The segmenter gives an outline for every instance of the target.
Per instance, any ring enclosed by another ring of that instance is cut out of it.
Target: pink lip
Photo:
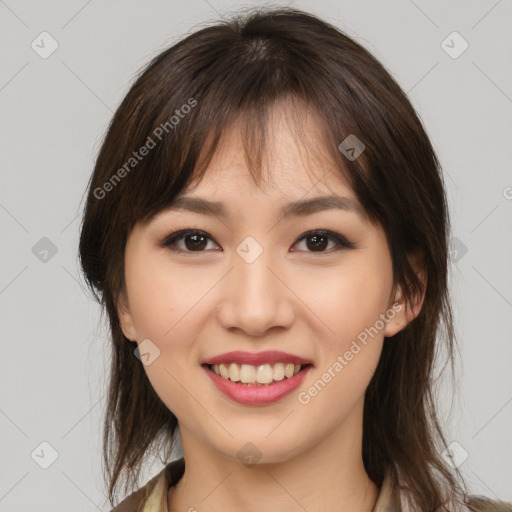
[[[215,386],[228,397],[238,403],[249,405],[261,405],[276,402],[296,389],[303,381],[306,375],[313,366],[307,366],[297,374],[290,378],[285,378],[278,382],[264,386],[241,384],[225,379],[218,375],[204,363],[203,367],[208,375],[212,380]]]
[[[224,363],[228,364],[233,363],[254,365],[255,366],[267,363],[271,364],[278,362],[298,364],[304,365],[313,363],[310,361],[291,354],[279,351],[265,351],[257,353],[254,353],[242,351],[233,351],[210,358],[202,362],[201,364],[219,364]]]

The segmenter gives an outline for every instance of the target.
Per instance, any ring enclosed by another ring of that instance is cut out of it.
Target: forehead
[[[339,160],[335,162],[325,143],[325,125],[313,109],[303,104],[290,103],[288,99],[277,103],[265,113],[266,122],[263,134],[252,129],[250,116],[241,117],[238,121],[225,128],[215,152],[202,177],[193,178],[182,194],[201,191],[208,194],[236,193],[256,187],[265,192],[286,197],[306,194],[314,188],[325,193],[332,192],[356,199]],[[255,152],[259,152],[261,159],[259,167],[255,173],[249,162]]]
[[[207,169],[205,175],[192,186],[187,187],[169,206],[168,210],[179,210],[231,220],[242,214],[244,209],[262,212],[261,208],[268,210],[275,210],[280,218],[304,217],[321,211],[332,210],[343,211],[354,215],[364,222],[368,221],[366,213],[351,188],[347,183],[339,169],[326,153],[318,150],[320,145],[314,145],[312,149],[302,142],[298,142],[289,128],[282,124],[274,126],[270,147],[265,158],[260,180],[255,180],[246,164],[244,147],[239,131],[234,129],[226,134],[222,143]]]

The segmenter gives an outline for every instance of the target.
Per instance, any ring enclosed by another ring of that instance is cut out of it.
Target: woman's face
[[[394,335],[412,319],[392,294],[392,266],[385,232],[362,217],[358,200],[325,155],[319,152],[317,125],[310,116],[304,126],[312,144],[308,151],[294,141],[293,131],[276,109],[272,123],[271,144],[267,181],[257,187],[245,165],[242,143],[235,130],[229,132],[201,182],[181,195],[192,200],[155,216],[147,225],[136,225],[128,239],[125,257],[126,300],[120,310],[121,323],[126,337],[138,343],[147,376],[159,397],[178,418],[184,447],[191,444],[244,461],[278,462],[296,456],[322,443],[343,439],[360,440],[364,393],[378,364],[384,337]],[[344,198],[344,208],[308,203],[321,196]],[[216,368],[221,377],[204,364],[218,355],[225,364]],[[170,240],[169,235],[184,229],[201,231]],[[294,359],[308,365],[295,376]],[[284,354],[265,354],[258,360],[249,356],[266,351],[280,351]],[[236,382],[240,378],[248,382],[261,381],[268,385]],[[215,202],[222,206],[213,206],[199,201]],[[226,355],[237,350],[246,354]]]

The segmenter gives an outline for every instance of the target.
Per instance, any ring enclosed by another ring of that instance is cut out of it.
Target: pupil
[[[313,243],[312,248],[317,249],[325,249],[326,245],[326,239],[328,238],[322,235],[310,235],[309,240],[313,241]],[[312,249],[311,248],[308,243],[308,248]],[[319,243],[319,240],[323,241]]]
[[[201,235],[196,234],[194,235],[189,235],[186,239],[186,243],[187,249],[204,249],[205,245],[205,237]],[[191,240],[193,240],[192,244],[187,243]]]

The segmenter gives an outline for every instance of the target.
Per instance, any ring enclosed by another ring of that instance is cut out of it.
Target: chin
[[[280,436],[275,432],[267,436],[267,433],[260,431],[259,435],[254,436],[246,435],[242,438],[230,439],[228,442],[229,446],[218,447],[219,451],[223,452],[225,456],[233,460],[239,461],[248,467],[252,467],[256,465],[275,464],[283,463],[291,459],[299,453],[301,449],[295,437],[288,431],[282,431]]]

